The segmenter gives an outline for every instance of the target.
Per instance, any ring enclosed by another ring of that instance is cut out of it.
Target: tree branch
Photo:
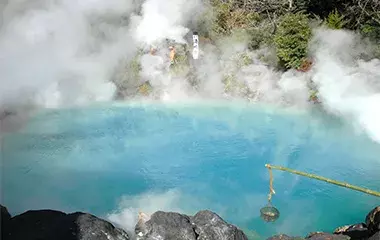
[[[374,9],[374,6],[372,6],[372,10],[373,9],[375,13],[377,13],[378,17],[377,15],[378,18],[374,17],[373,14],[369,13],[366,9],[367,5],[371,0],[366,0],[365,4],[363,7],[361,0],[358,0],[358,5],[362,11],[362,13],[364,13],[373,20],[379,24],[380,24],[380,15],[379,10]]]

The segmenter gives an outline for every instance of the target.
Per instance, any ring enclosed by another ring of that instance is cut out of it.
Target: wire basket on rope
[[[260,209],[261,218],[265,221],[268,222],[273,222],[277,220],[280,216],[280,213],[278,209],[274,207],[269,203],[264,207]]]
[[[270,165],[266,165],[269,171],[270,180],[269,184],[269,188],[270,190],[268,196],[268,204],[264,207],[260,209],[260,215],[263,220],[267,222],[273,222],[277,220],[280,216],[280,213],[278,209],[273,206],[272,206],[271,202],[272,194],[276,194],[275,193],[273,186],[273,176]]]

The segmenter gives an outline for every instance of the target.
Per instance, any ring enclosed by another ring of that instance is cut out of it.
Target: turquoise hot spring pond
[[[2,192],[1,201],[14,215],[29,209],[53,208],[68,211],[87,211],[102,217],[127,208],[151,211],[156,210],[172,210],[192,214],[201,209],[209,209],[215,211],[225,219],[243,229],[251,239],[263,239],[274,234],[304,235],[311,231],[331,231],[338,226],[363,221],[366,213],[380,202],[379,198],[310,179],[274,170],[274,189],[273,204],[282,212],[279,220],[273,223],[266,223],[261,220],[259,210],[266,204],[269,187],[269,175],[264,163],[283,166],[324,176],[380,191],[380,146],[345,122],[319,111],[280,110],[272,107],[239,103],[155,104],[130,103],[119,105],[105,105],[82,108],[53,110],[41,112],[20,131],[4,136],[2,152]]]

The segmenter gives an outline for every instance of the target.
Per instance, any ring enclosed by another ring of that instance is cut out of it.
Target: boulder
[[[227,223],[221,217],[214,213],[207,210],[198,212],[192,219],[191,217],[192,223],[195,227],[195,231],[198,236],[197,240],[239,240],[248,240],[245,234],[239,229],[235,226]]]
[[[370,235],[372,235],[380,231],[380,206],[376,206],[372,211],[370,211],[366,217],[365,222],[368,228]]]
[[[6,207],[0,205],[1,211],[0,222],[1,220],[1,239],[4,239],[4,235],[5,231],[8,227],[9,223],[11,219],[11,216]]]
[[[59,211],[47,210],[34,210],[12,217],[4,234],[4,240],[23,240],[28,239],[49,240],[53,239],[60,240],[128,240],[130,239],[126,232],[120,229],[116,228],[110,223],[106,221],[89,214],[79,212],[68,214]]]
[[[201,211],[192,217],[178,213],[158,211],[151,215],[149,220],[144,219],[143,214],[139,214],[139,220],[135,228],[135,232],[138,240],[158,239],[173,240],[249,240],[244,233],[236,227],[226,222],[218,215],[210,211]]]
[[[315,232],[310,234],[305,238],[308,240],[349,240],[352,239],[348,236],[343,235],[339,235],[322,232]]]
[[[348,236],[352,239],[359,240],[367,240],[369,236],[369,232],[366,225],[364,223],[360,223],[360,224],[349,225],[337,228],[334,232],[334,234],[339,234]]]
[[[149,221],[149,216],[142,212],[139,212],[138,217],[138,221],[135,227],[135,233],[138,237],[141,236],[145,235],[147,232],[146,222]]]
[[[190,221],[190,217],[178,213],[158,211],[153,213],[148,221],[139,221],[135,228],[135,232],[138,240],[152,239],[179,240],[196,240],[196,235],[192,225]]]
[[[380,240],[380,231],[371,236],[368,240]]]
[[[281,235],[276,235],[269,238],[266,240],[304,240],[304,238],[300,237],[291,237],[287,235],[283,234],[279,234]]]
[[[0,217],[1,223],[2,228],[4,226],[2,225],[9,223],[9,222],[11,218],[11,216],[6,207],[5,207],[1,205],[0,204],[1,212],[1,217],[0,215],[1,219]]]

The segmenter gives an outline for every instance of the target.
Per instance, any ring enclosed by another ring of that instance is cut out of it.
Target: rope
[[[270,190],[268,196],[268,200],[269,204],[271,202],[272,194],[275,194],[275,192],[273,188],[273,177],[272,170],[269,164],[268,166],[266,166],[268,169],[269,170],[270,182],[269,186]]]
[[[311,174],[283,167],[279,166],[272,166],[268,164],[264,165],[269,169],[270,173],[270,179],[271,177],[270,184],[270,189],[271,191],[268,197],[269,202],[270,201],[272,193],[273,188],[272,187],[273,180],[272,177],[271,169],[275,169],[288,172],[299,175],[318,180],[322,181],[336,185],[347,188],[365,193],[371,195],[375,196],[380,197],[380,192],[360,187],[356,186],[346,183],[337,181],[323,177],[313,174]]]

